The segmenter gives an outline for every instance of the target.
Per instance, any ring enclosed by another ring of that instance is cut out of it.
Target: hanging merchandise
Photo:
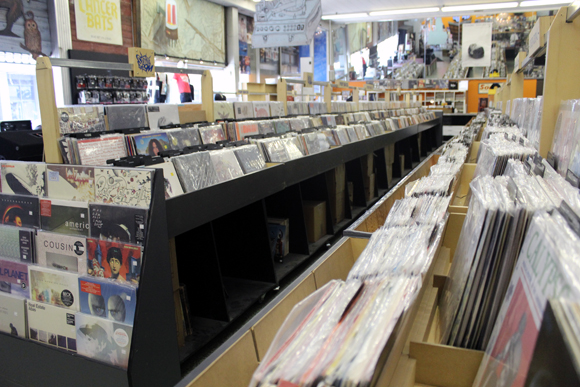
[[[486,67],[491,65],[492,23],[477,23],[473,24],[462,24],[462,67]]]
[[[255,23],[254,34],[255,36],[252,42],[252,47],[257,48],[295,46],[310,44],[321,19],[322,12],[320,0],[284,1],[280,0],[276,1],[267,1],[263,0],[256,5],[256,12],[254,18]]]

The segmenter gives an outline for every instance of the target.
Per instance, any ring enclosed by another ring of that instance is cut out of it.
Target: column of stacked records
[[[80,166],[26,162],[1,161],[1,179],[0,210],[2,214],[0,254],[0,306],[3,311],[0,317],[0,331],[125,369],[128,367],[137,297],[141,272],[144,243],[147,237],[149,212],[152,191],[153,169]]]
[[[507,116],[494,111],[487,121],[482,136],[477,164],[467,197],[468,209],[446,282],[439,301],[440,333],[434,339],[446,345],[486,351],[473,386],[505,385],[518,386],[542,379],[571,382],[555,372],[542,372],[540,360],[552,357],[544,355],[551,342],[544,340],[535,346],[548,300],[562,297],[569,301],[548,310],[565,312],[570,321],[577,321],[575,305],[580,296],[578,285],[580,240],[580,196],[578,180],[571,169],[578,154],[578,114],[556,126],[553,149],[556,160],[566,160],[564,165],[554,170],[551,160],[544,160],[538,155],[534,119],[519,126]],[[455,139],[447,148],[428,176],[407,185],[405,198],[394,203],[383,226],[375,232],[351,271],[346,282],[336,281],[317,291],[296,306],[285,321],[253,377],[251,385],[266,383],[281,385],[288,382],[298,385],[349,383],[369,385],[381,371],[379,358],[402,315],[420,300],[414,298],[422,284],[421,279],[430,263],[440,236],[433,224],[444,224],[445,218],[434,214],[445,214],[449,201],[445,196],[458,174],[457,164],[447,164],[452,160],[465,160],[467,149],[449,154],[460,147]],[[563,339],[564,343],[574,343],[574,324],[566,323],[571,329]],[[461,134],[464,145],[472,141],[477,132]],[[563,114],[573,108],[575,101],[562,103]],[[526,107],[523,103],[513,114],[519,118]],[[425,207],[425,203],[438,202],[441,207]],[[425,213],[433,217],[430,222],[421,216]],[[486,121],[482,113],[476,121]],[[529,367],[533,357],[536,367]],[[553,334],[548,326],[545,334]],[[539,101],[529,101],[531,107]]]

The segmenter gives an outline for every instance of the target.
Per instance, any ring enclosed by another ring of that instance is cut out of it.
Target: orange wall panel
[[[492,83],[496,82],[501,84],[501,83],[505,82],[505,79],[494,79],[492,78],[488,80],[469,80],[469,83],[467,95],[467,113],[477,113],[479,105],[479,98],[484,98],[487,96],[484,94],[478,94],[479,83]],[[524,98],[536,98],[536,90],[537,80],[533,79],[524,80],[524,90],[523,94]]]

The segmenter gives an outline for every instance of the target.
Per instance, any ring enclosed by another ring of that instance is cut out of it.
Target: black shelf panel
[[[185,345],[179,349],[180,362],[182,363],[209,342],[227,327],[229,323],[222,321],[202,318],[200,317],[190,317],[192,328],[192,334],[186,337]]]
[[[294,253],[290,253],[282,259],[282,262],[279,262],[276,258],[274,264],[278,281],[280,281],[310,257],[309,255],[299,254]]]
[[[323,236],[317,241],[309,244],[309,248],[310,252],[311,255],[315,253],[319,250],[324,247],[329,240],[335,236],[333,235],[327,234]]]
[[[250,307],[261,299],[269,291],[275,288],[276,284],[229,277],[223,277],[223,281],[226,294],[226,303],[231,320],[235,319]]]

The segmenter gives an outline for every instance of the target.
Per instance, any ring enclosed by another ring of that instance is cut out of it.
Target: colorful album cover
[[[45,197],[47,193],[45,176],[46,170],[46,164],[34,162],[14,161],[2,161],[1,166],[1,193]]]
[[[227,149],[211,152],[210,153],[210,157],[215,170],[217,176],[218,182],[222,182],[230,180],[244,175],[243,171],[235,155],[233,150],[231,149]]]
[[[122,206],[116,205],[97,204],[89,203],[90,225],[90,236],[93,238],[142,245],[144,246],[147,230],[148,209],[144,208]]]
[[[152,167],[160,169],[163,169],[164,184],[165,192],[165,199],[167,199],[180,195],[184,193],[173,163],[169,160],[163,163],[155,164],[148,167]]]
[[[102,168],[95,168],[95,203],[116,204],[121,205],[143,207],[149,207],[151,199],[153,170],[149,169],[139,168],[140,169],[130,168],[104,167]]]
[[[38,342],[72,352],[76,352],[77,343],[76,342],[76,328],[75,324],[76,318],[76,313],[72,310],[35,301],[28,301],[27,305],[28,325],[29,338]]]
[[[187,147],[201,144],[201,141],[199,131],[197,128],[186,128],[182,129],[171,129],[166,131],[170,145],[171,149],[177,150],[181,150]]]
[[[77,311],[79,310],[78,274],[70,272],[52,269],[39,266],[31,266],[28,267],[29,271],[30,291],[30,299],[34,301],[38,301]]]
[[[244,121],[246,122],[242,122],[236,123],[237,140],[241,140],[249,136],[257,135],[260,134],[258,123],[259,122],[251,121]]]
[[[30,196],[4,194],[0,194],[0,214],[2,214],[1,224],[22,227],[40,227],[39,206],[39,198]]]
[[[203,144],[214,144],[220,141],[224,141],[225,137],[222,126],[217,125],[213,125],[211,126],[207,126],[199,128],[200,136]]]
[[[104,279],[100,279],[93,277],[79,277],[80,304],[80,309],[83,313],[108,319],[112,321],[133,325],[136,305],[136,288],[119,282],[115,282]]]
[[[0,292],[7,293],[25,298],[30,298],[28,264],[1,259],[0,260]]]
[[[214,101],[214,121],[226,120],[230,120],[234,119],[234,106],[232,102],[218,101]]]
[[[72,106],[57,108],[59,119],[60,134],[74,133],[97,132],[102,132],[106,131],[106,127],[104,115],[104,106],[98,105],[90,105],[80,106]]]
[[[89,228],[88,203],[54,199],[40,199],[41,228],[44,230],[67,235],[84,236],[88,236]]]
[[[105,112],[107,116],[109,126],[109,130],[116,130],[140,128],[146,128],[149,126],[145,107],[147,105],[110,105],[105,107]]]
[[[15,296],[0,292],[0,331],[18,337],[23,338],[27,338],[26,321],[26,302],[25,298]]]
[[[135,284],[139,283],[142,261],[142,250],[140,246],[90,238],[87,238],[87,270],[86,274],[95,277],[105,278],[121,282],[129,282]]]
[[[133,327],[131,325],[120,323],[94,316],[81,313],[76,313],[77,348],[78,354],[82,355],[89,358],[126,369],[128,365]]]
[[[36,261],[40,266],[83,274],[87,274],[87,243],[85,237],[64,235],[60,234],[43,231],[38,231],[36,238]]]
[[[270,109],[271,117],[276,117],[278,118],[286,115],[284,109],[283,103],[281,102],[269,102],[270,106]]]
[[[252,102],[253,105],[254,115],[255,118],[265,118],[270,117],[270,107],[269,102]]]
[[[50,193],[49,198],[56,199],[69,200],[86,202],[93,201],[95,192],[94,179],[94,168],[74,165],[48,164],[46,173],[47,177],[47,186]]]
[[[29,229],[20,227],[6,226],[0,225],[0,256],[1,258],[24,263],[35,263],[34,237],[36,233],[34,229]]]
[[[155,130],[159,130],[161,126],[174,125],[180,125],[179,113],[177,104],[164,104],[157,104],[147,105],[147,115],[150,129]]]
[[[234,104],[235,118],[238,120],[243,119],[254,118],[254,114],[252,102],[234,102]]]
[[[144,134],[138,134],[133,136],[137,154],[142,155],[157,156],[162,151],[171,149],[169,140],[166,132],[159,132]]]

